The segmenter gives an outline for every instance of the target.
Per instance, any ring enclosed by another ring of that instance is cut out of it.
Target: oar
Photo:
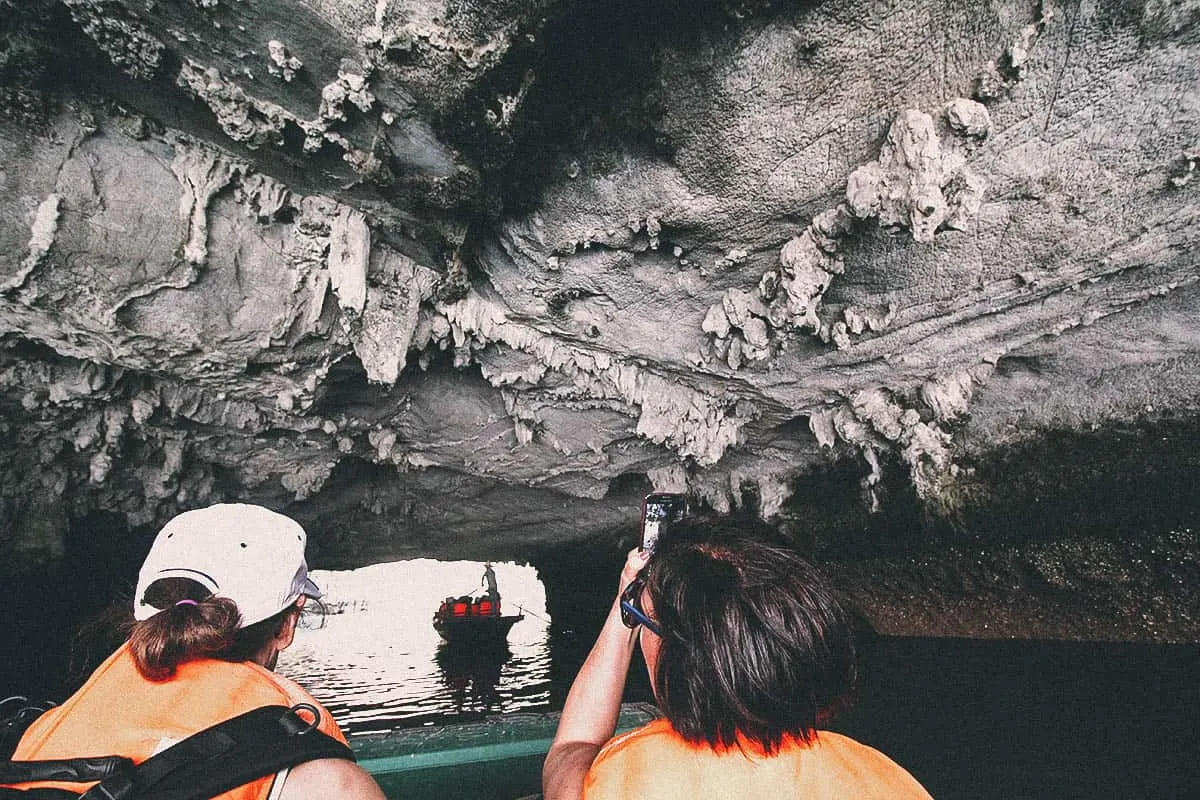
[[[551,620],[550,620],[534,612],[525,609],[522,605],[518,604],[518,609],[523,613],[527,613],[536,618],[550,624]]]

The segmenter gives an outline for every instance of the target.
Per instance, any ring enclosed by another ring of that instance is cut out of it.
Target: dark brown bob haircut
[[[856,686],[857,670],[852,618],[839,602],[827,581],[765,524],[752,520],[721,520],[705,517],[685,519],[666,528],[646,569],[648,595],[663,633],[655,677],[657,703],[676,731],[688,741],[720,750],[752,742],[773,754],[787,736],[810,742],[816,729],[847,701]]]

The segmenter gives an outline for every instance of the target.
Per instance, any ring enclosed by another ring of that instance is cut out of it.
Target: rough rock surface
[[[1072,504],[1079,489],[1116,476],[1149,482],[1137,505],[1148,508],[1189,465],[1133,450],[1115,465],[1100,440],[1078,453],[1104,470],[1067,475],[1049,459],[1009,460],[1053,436],[1137,430],[1187,439],[1200,401],[1200,178],[1200,3],[1151,0],[1117,3],[991,0],[971,8],[939,0],[495,2],[468,0],[0,0],[0,556],[14,569],[60,559],[97,514],[137,532],[198,503],[244,498],[288,509],[309,523],[325,564],[421,554],[518,553],[539,544],[629,533],[642,492],[685,489],[716,511],[747,510],[793,529],[879,531],[903,520],[1005,553],[1009,542],[986,535],[1018,503]],[[1170,631],[1125,622],[1115,635],[1193,639],[1200,631],[1192,585],[1168,591]],[[1195,536],[1179,532],[1171,566],[1146,586],[1197,579]],[[1197,508],[1194,491],[1159,525],[1182,532]],[[1047,539],[1078,532],[1069,514],[1043,531]],[[909,564],[940,540],[908,541]],[[1054,549],[1094,563],[1094,546]],[[934,612],[921,624],[893,630],[939,632]],[[904,606],[899,587],[875,606]],[[1100,508],[1087,535],[1105,528]]]

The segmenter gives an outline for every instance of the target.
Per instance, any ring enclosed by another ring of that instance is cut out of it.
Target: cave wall
[[[702,506],[774,519],[820,550],[858,560],[862,543],[894,544],[911,561],[953,552],[965,540],[1004,550],[1003,521],[1013,507],[1074,508],[1089,486],[1142,479],[1176,487],[1189,462],[1137,446],[1113,465],[1106,443],[1130,430],[1190,438],[1200,394],[1196,245],[1200,232],[1200,5],[1194,2],[874,1],[536,2],[272,0],[0,0],[0,553],[11,570],[62,561],[72,527],[102,511],[121,521],[113,531],[148,531],[179,510],[221,500],[260,501],[305,519],[321,566],[417,555],[516,553],[562,541],[628,537],[645,491],[690,490]],[[1138,538],[1137,525],[1102,523],[1145,515],[1110,492],[1084,532],[1070,513],[1023,517],[1035,547],[1081,535]],[[1156,536],[1191,524],[1190,502],[1152,518]],[[1045,448],[1074,436],[1070,471]],[[1096,548],[1073,547],[1081,561],[1097,561]]]

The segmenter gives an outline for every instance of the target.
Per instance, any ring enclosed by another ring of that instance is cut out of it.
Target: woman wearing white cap
[[[299,685],[272,672],[279,653],[291,644],[298,618],[307,599],[322,594],[309,578],[304,553],[307,534],[294,520],[256,505],[220,504],[179,514],[160,531],[139,573],[130,639],[102,664],[72,697],[37,720],[23,736],[13,759],[27,761],[107,755],[123,755],[138,763],[192,734],[253,709],[271,705],[307,705],[318,713],[317,729],[345,744],[345,739],[329,712]],[[368,773],[350,760],[322,758],[261,778],[219,795],[220,800],[384,800],[384,795]],[[42,786],[81,792],[87,784],[44,781]]]

